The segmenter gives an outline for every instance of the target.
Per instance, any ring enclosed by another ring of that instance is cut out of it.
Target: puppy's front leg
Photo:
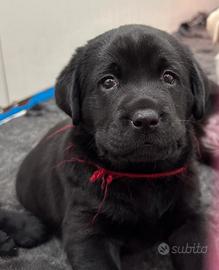
[[[192,269],[203,270],[204,268],[204,258],[207,252],[206,238],[205,229],[205,224],[202,219],[203,218],[195,217],[188,221],[181,227],[173,233],[169,239],[169,242],[171,250],[171,254],[174,267],[178,270],[188,270]]]
[[[63,238],[65,250],[68,258],[72,267],[72,269],[77,270],[119,270],[121,269],[120,265],[119,248],[103,235],[103,234],[96,224],[92,225],[91,222],[91,217],[84,217],[84,214],[76,213],[73,213],[66,215],[63,225]]]

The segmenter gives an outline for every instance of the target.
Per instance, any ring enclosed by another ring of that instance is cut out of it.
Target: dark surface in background
[[[28,112],[28,116],[24,116],[11,121],[0,127],[0,203],[4,209],[16,209],[23,211],[22,207],[18,203],[15,196],[14,185],[16,173],[19,166],[22,160],[25,156],[36,144],[48,130],[53,125],[66,117],[54,104],[54,102],[49,102],[44,105],[38,110],[33,110]],[[66,263],[66,258],[61,248],[60,241],[53,239],[47,243],[39,247],[29,250],[21,249],[19,257],[11,259],[0,259],[0,270],[32,270],[69,269]],[[193,25],[190,31],[181,31],[177,36],[192,49],[197,59],[207,74],[211,79],[216,80],[215,76],[214,57],[216,52],[212,44],[205,31],[201,28]],[[157,269],[161,270],[172,269],[167,256],[162,256],[157,254],[157,248],[156,246],[145,253],[144,257],[146,262],[143,268],[153,270]],[[200,166],[200,174],[202,185],[202,199],[207,207],[209,205],[212,197],[212,172],[210,168],[204,166]],[[133,260],[130,258],[129,266],[131,266]],[[218,192],[214,190],[215,194],[219,194]],[[209,214],[214,215],[214,213]],[[133,265],[133,270],[135,269]]]

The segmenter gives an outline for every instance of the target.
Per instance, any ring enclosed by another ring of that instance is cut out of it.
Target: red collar
[[[91,183],[92,182],[95,182],[99,179],[105,179],[105,180],[109,185],[113,180],[117,179],[125,177],[125,178],[138,179],[149,180],[153,180],[166,177],[175,176],[181,174],[182,174],[187,170],[187,166],[184,166],[170,171],[155,173],[145,173],[143,174],[133,173],[117,172],[108,170],[104,168],[98,167],[100,166],[95,165],[97,168],[98,169],[94,171],[90,178]]]
[[[101,167],[93,162],[78,158],[79,157],[74,157],[68,160],[64,160],[57,164],[56,167],[62,165],[66,163],[71,163],[76,162],[85,164],[90,165],[96,167],[96,169],[92,174],[88,180],[92,183],[98,182],[96,181],[101,180],[107,184],[111,184],[115,179],[127,178],[135,180],[137,179],[148,180],[154,180],[162,178],[180,175],[186,172],[187,171],[187,167],[186,165],[184,166],[170,171],[153,173],[131,173],[112,171],[105,168]],[[68,146],[67,151],[69,148]]]

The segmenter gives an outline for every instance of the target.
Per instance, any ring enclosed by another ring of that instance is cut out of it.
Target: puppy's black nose
[[[159,113],[152,109],[146,109],[144,110],[140,110],[135,112],[132,118],[132,123],[133,127],[138,129],[145,128],[152,128],[158,126],[159,122]]]

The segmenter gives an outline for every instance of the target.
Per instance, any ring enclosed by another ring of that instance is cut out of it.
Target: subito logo
[[[164,256],[169,254],[170,253],[170,249],[169,245],[163,242],[164,243],[159,244],[158,249],[158,253]]]

